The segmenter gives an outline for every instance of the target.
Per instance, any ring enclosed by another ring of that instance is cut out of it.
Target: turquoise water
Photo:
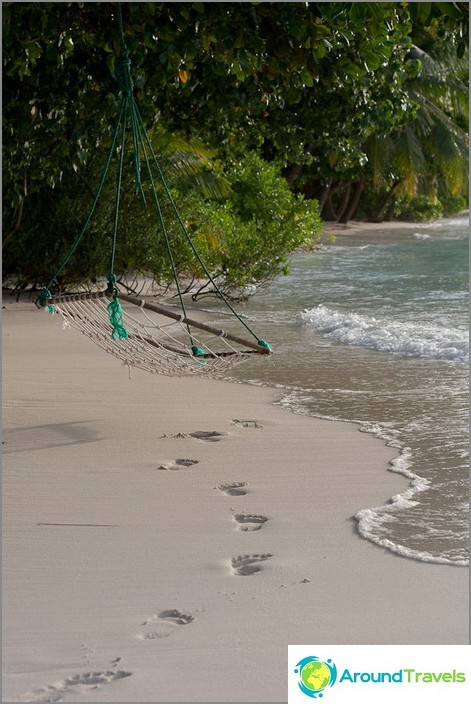
[[[260,336],[274,344],[276,354],[267,362],[253,360],[235,369],[233,378],[280,388],[280,404],[299,413],[359,423],[360,430],[376,434],[398,449],[398,456],[389,469],[403,473],[409,480],[409,488],[382,507],[358,506],[357,521],[360,535],[397,553],[414,559],[463,565],[468,561],[468,241],[468,219],[459,218],[423,226],[408,232],[406,241],[346,247],[332,247],[323,253],[294,255],[290,277],[282,277],[240,308]]]

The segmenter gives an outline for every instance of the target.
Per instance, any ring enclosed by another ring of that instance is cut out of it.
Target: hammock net
[[[104,292],[62,295],[54,297],[48,307],[50,313],[61,315],[64,328],[76,329],[105,351],[121,360],[128,368],[135,367],[149,372],[172,376],[204,375],[226,371],[254,354],[260,353],[261,349],[251,342],[200,321],[189,319],[163,306],[122,294],[121,298],[130,304],[121,308],[122,319],[120,323],[126,330],[127,336],[110,335],[109,303]],[[192,328],[191,345],[187,328],[190,323]]]
[[[57,271],[37,298],[37,305],[62,316],[65,325],[77,329],[108,353],[118,358],[129,367],[137,367],[153,373],[172,375],[205,374],[227,370],[254,354],[268,355],[271,351],[270,345],[259,338],[233,307],[202,260],[179,212],[154,150],[135,100],[129,55],[126,45],[120,3],[117,4],[117,16],[121,41],[121,51],[115,76],[119,86],[121,99],[110,148],[92,207],[79,234]],[[163,239],[176,287],[180,310],[177,314],[170,308],[124,294],[118,289],[114,267],[121,223],[120,218],[126,146],[131,141],[135,191],[144,209],[153,206],[159,233]],[[118,167],[107,290],[83,294],[69,294],[57,293],[58,279],[80,244],[92,219],[108,178],[114,158]],[[168,231],[164,211],[170,207],[176,217],[180,232],[221,302],[229,309],[231,317],[243,330],[244,338],[231,332],[226,332],[206,323],[188,317],[175,263],[175,254],[172,248],[172,234]],[[129,304],[123,309],[120,300]]]

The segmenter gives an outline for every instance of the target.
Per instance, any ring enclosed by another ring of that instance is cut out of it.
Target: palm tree
[[[468,164],[468,138],[467,129],[469,114],[467,76],[468,64],[467,57],[458,58],[454,46],[442,47],[439,57],[435,57],[415,46],[410,51],[409,58],[420,60],[422,69],[417,77],[409,82],[408,91],[416,106],[416,114],[414,120],[407,124],[399,131],[385,137],[373,134],[366,146],[371,172],[371,182],[374,189],[383,191],[384,196],[375,215],[375,220],[382,220],[395,198],[402,196],[412,197],[420,192],[429,196],[433,200],[440,196],[467,194]]]
[[[196,138],[186,139],[183,135],[172,133],[157,124],[148,133],[154,150],[165,169],[170,181],[178,182],[188,188],[196,190],[206,197],[216,199],[226,198],[230,193],[231,189],[228,179],[216,170],[214,159],[215,153]]]

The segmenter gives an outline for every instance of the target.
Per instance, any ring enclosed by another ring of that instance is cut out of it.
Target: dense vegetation
[[[299,246],[315,246],[321,236],[320,218],[345,222],[355,216],[378,220],[395,215],[426,218],[458,210],[466,204],[468,104],[467,79],[468,3],[295,3],[242,2],[234,3],[123,3],[126,42],[132,59],[135,93],[153,144],[158,151],[185,222],[209,269],[231,296],[237,294],[286,270],[288,253]],[[4,273],[19,283],[42,284],[52,275],[78,232],[92,202],[120,98],[115,66],[121,50],[115,3],[4,3],[3,12],[4,122]],[[141,208],[130,183],[122,206],[126,235],[118,248],[119,271],[149,273],[164,285],[171,279],[162,244],[149,213]],[[86,238],[63,275],[63,284],[107,273],[114,189],[110,181]],[[178,271],[188,280],[202,276],[184,243],[175,241]]]

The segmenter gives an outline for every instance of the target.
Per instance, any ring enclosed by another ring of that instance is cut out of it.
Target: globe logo
[[[312,698],[322,698],[325,689],[334,685],[337,678],[337,670],[335,665],[329,658],[325,661],[320,660],[317,656],[309,656],[299,661],[295,667],[294,672],[299,675],[298,686],[304,694]]]

